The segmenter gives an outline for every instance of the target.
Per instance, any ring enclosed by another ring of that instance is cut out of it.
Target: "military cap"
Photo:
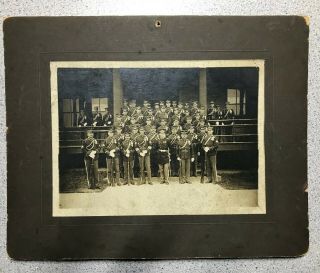
[[[163,132],[164,134],[166,131],[166,130],[162,128],[160,128],[159,131],[159,133]]]
[[[177,102],[176,101],[172,101],[172,104],[176,104]]]
[[[181,136],[183,134],[187,134],[187,131],[185,130],[181,130]]]
[[[189,129],[189,130],[194,129],[196,128],[194,126],[190,126]]]
[[[205,126],[201,126],[200,129],[201,130],[206,130],[206,127]]]
[[[93,133],[93,130],[90,129],[86,131],[87,136],[89,133]]]
[[[212,126],[208,126],[207,129],[208,130],[213,130],[213,127]]]
[[[159,102],[155,102],[154,105],[159,105]]]
[[[148,100],[144,100],[144,102],[142,103],[147,104],[148,102]]]
[[[139,129],[138,126],[135,125],[130,128],[133,130],[138,130]]]
[[[141,131],[145,131],[144,127],[142,126],[138,128],[140,132]]]
[[[192,116],[188,116],[185,118],[189,119],[192,119]]]

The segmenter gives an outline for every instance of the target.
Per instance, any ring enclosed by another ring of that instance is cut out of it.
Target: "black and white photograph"
[[[52,139],[53,169],[53,216],[102,216],[145,215],[203,215],[226,214],[266,214],[265,197],[264,112],[264,60],[200,60],[196,61],[137,61],[51,62]]]

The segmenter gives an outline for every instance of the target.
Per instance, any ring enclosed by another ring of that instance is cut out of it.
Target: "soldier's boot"
[[[122,185],[120,181],[120,174],[118,173],[116,173],[116,177],[117,185],[120,186]]]
[[[160,184],[164,184],[165,183],[163,174],[161,172],[160,174]]]
[[[205,177],[201,176],[200,183],[204,184],[202,183],[204,183],[204,178]]]
[[[148,178],[148,183],[149,185],[153,185],[152,181],[149,179]]]

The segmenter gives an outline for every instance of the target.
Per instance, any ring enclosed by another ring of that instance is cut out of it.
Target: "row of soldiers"
[[[146,130],[147,123],[143,126],[130,126],[130,132],[123,127],[119,126],[109,130],[106,137],[101,144],[94,137],[92,129],[87,131],[87,137],[83,142],[82,149],[84,153],[84,158],[87,176],[88,187],[93,188],[97,187],[98,179],[98,163],[99,153],[105,153],[106,157],[107,173],[107,183],[112,186],[125,184],[124,185],[135,184],[134,177],[139,177],[139,184],[143,184],[147,183],[152,185],[151,177],[160,175],[160,183],[165,184],[169,184],[169,176],[178,176],[180,184],[187,183],[191,183],[190,178],[190,173],[197,177],[197,166],[199,161],[201,172],[201,183],[204,183],[204,176],[206,171],[208,183],[216,183],[218,178],[216,167],[216,157],[218,145],[218,141],[213,132],[213,128],[209,126],[203,126],[199,128],[199,132],[195,133],[193,125],[187,130],[179,130],[178,126],[172,126],[170,132],[165,128],[156,127],[156,125],[151,125],[149,133]],[[138,173],[134,174],[135,163],[138,162]],[[123,183],[120,182],[120,177],[123,177]]]
[[[221,108],[211,101],[206,113],[204,106],[199,107],[197,102],[195,101],[191,103],[185,103],[167,100],[166,102],[161,101],[154,103],[153,108],[147,100],[143,101],[143,106],[137,106],[135,99],[129,102],[125,100],[120,114],[113,117],[106,106],[104,114],[100,114],[98,107],[95,107],[91,118],[86,114],[84,110],[81,110],[77,120],[77,126],[81,127],[94,126],[92,127],[101,126],[110,126],[112,125],[126,127],[124,126],[146,123],[149,118],[153,124],[159,125],[160,121],[164,120],[168,126],[176,125],[188,123],[188,118],[191,123],[198,127],[203,126],[209,120],[216,120],[216,126],[223,123],[218,121],[223,119],[225,124],[229,124],[225,120],[232,120],[234,117],[234,113],[232,109],[225,108]],[[204,124],[200,124],[200,120],[204,120]]]

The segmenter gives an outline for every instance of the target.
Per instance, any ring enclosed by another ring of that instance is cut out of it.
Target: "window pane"
[[[92,98],[92,111],[94,111],[95,107],[98,107],[99,110],[99,98]]]
[[[104,111],[107,106],[108,108],[108,98],[100,98],[100,107],[99,111]]]
[[[64,113],[63,116],[63,121],[64,127],[72,127],[73,125],[73,114],[71,113]]]
[[[230,104],[236,104],[237,102],[237,90],[235,89],[228,89],[227,92],[227,102]]]
[[[72,112],[73,110],[73,100],[71,99],[63,99],[63,112]]]

